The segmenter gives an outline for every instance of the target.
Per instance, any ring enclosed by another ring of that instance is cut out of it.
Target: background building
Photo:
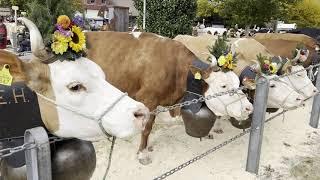
[[[92,22],[90,23],[94,23],[96,24],[92,26],[102,26],[104,20],[109,20],[111,15],[110,14],[109,8],[114,6],[118,7],[128,7],[129,9],[129,26],[133,26],[138,15],[138,11],[134,7],[134,5],[133,0],[84,0],[85,10],[85,18]]]

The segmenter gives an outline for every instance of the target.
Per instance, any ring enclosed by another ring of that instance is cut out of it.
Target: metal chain
[[[213,94],[214,95],[209,95],[205,97],[201,96],[200,98],[187,101],[170,106],[162,107],[164,106],[159,106],[154,110],[150,112],[150,114],[155,115],[156,115],[162,112],[167,112],[171,110],[173,110],[177,108],[182,108],[180,107],[188,106],[192,104],[196,104],[200,102],[205,102],[206,100],[210,100],[214,98],[216,98],[220,96],[227,95],[229,94],[230,95],[236,94],[239,91],[244,90],[247,88],[243,86],[241,87],[227,91]]]
[[[238,88],[229,90],[229,91],[217,93],[206,97],[201,96],[200,98],[191,100],[190,101],[186,101],[182,103],[178,103],[171,106],[165,106],[167,107],[162,106],[158,106],[155,110],[151,111],[150,114],[155,115],[157,115],[162,112],[167,112],[171,110],[172,110],[186,106],[188,106],[192,104],[196,104],[200,102],[203,102],[207,100],[212,100],[210,99],[216,98],[220,96],[227,95],[227,94],[232,95],[236,93],[241,90],[247,90],[249,89],[243,86]],[[308,68],[304,68],[300,70],[296,71],[283,75],[274,77],[268,80],[280,80],[280,78],[282,78],[296,74],[303,71],[313,69],[320,66],[320,63],[315,65],[310,65]],[[260,83],[255,83],[255,85],[258,85]],[[261,82],[260,84],[262,84]]]
[[[24,143],[23,145],[12,148],[7,148],[0,150],[0,159],[7,157],[19,152],[24,151],[28,149],[31,149],[36,147],[37,146],[33,143]]]
[[[0,151],[0,159],[10,156],[19,152],[35,148],[42,145],[43,144],[41,144],[37,146],[35,143],[36,142],[30,142],[28,143],[24,143],[23,145],[12,148],[8,148],[2,149]],[[49,144],[51,144],[56,142],[60,142],[61,141],[66,140],[66,138],[53,137],[49,137]],[[13,138],[7,138],[9,140]]]
[[[233,137],[214,147],[201,154],[182,164],[159,176],[153,179],[154,180],[161,180],[165,179],[169,176],[179,171],[193,163],[216,151],[229,144],[233,142],[247,134],[251,131],[251,128],[245,130],[239,134]],[[265,123],[267,123],[285,113],[290,110],[284,110],[282,112],[269,118],[266,121],[265,119]],[[293,110],[299,108],[297,107],[292,109],[291,110]]]

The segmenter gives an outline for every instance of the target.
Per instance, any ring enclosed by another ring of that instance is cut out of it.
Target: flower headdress
[[[257,59],[260,64],[261,70],[262,73],[268,75],[272,75],[276,74],[278,70],[277,65],[276,63],[272,63],[272,59],[262,55],[260,52],[257,56]]]
[[[80,57],[85,55],[85,51],[86,39],[81,27],[83,27],[83,19],[79,16],[77,16],[71,21],[69,17],[65,15],[61,15],[57,18],[57,22],[55,26],[55,30],[52,36],[51,49],[54,53],[55,54],[59,56],[62,56],[69,60],[74,60]]]
[[[226,37],[218,37],[217,41],[215,43],[212,47],[209,47],[209,52],[215,57],[219,57],[218,60],[217,65],[224,71],[228,71],[233,70],[234,66],[235,68],[236,60],[236,54],[232,54],[230,46],[227,45],[227,41]]]

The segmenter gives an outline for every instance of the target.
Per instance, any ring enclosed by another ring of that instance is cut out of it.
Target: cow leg
[[[216,120],[216,121],[213,128],[213,132],[219,134],[223,134],[224,132],[221,126],[221,121],[223,120],[222,117],[218,117]]]
[[[155,116],[152,115],[147,123],[145,128],[141,135],[141,140],[139,148],[138,157],[139,162],[144,165],[147,165],[151,163],[152,161],[148,155],[148,153],[146,149],[148,145],[148,139],[152,129],[153,125],[155,121]]]

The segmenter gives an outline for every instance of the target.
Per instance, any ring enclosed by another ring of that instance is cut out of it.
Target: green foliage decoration
[[[73,17],[76,11],[80,11],[82,10],[80,6],[75,6],[74,1],[66,0],[32,0],[28,5],[28,18],[29,18],[36,24],[40,31],[46,44],[51,42],[50,41],[54,30],[54,24],[56,24],[56,20],[59,15],[66,15],[70,17],[71,18]]]

